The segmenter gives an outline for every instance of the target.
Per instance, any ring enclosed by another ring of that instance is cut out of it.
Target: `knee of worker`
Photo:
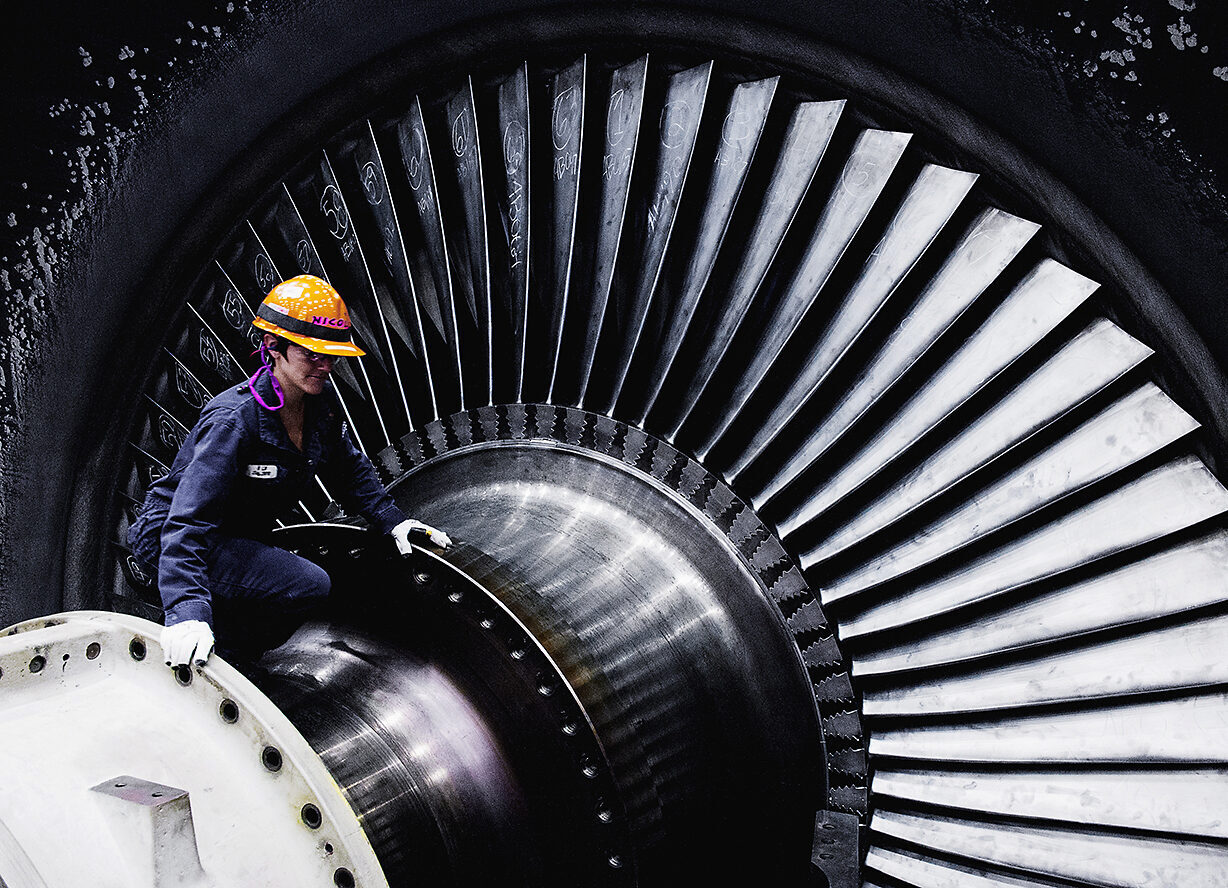
[[[332,583],[329,574],[321,567],[305,559],[296,557],[298,563],[293,576],[286,578],[287,582],[282,595],[285,603],[297,609],[309,609],[324,602],[330,593]]]

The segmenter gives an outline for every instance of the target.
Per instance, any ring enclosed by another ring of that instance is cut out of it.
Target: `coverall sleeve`
[[[354,444],[343,423],[340,430],[340,441],[333,458],[320,474],[347,513],[360,514],[382,533],[387,533],[407,518],[380,481],[372,464],[366,455]]]
[[[159,562],[158,581],[167,626],[190,620],[201,620],[212,625],[212,607],[207,573],[208,557],[223,513],[224,503],[239,469],[239,456],[243,435],[233,416],[224,414],[205,419],[195,427],[185,446],[192,449],[175,491],[161,534],[162,553]]]

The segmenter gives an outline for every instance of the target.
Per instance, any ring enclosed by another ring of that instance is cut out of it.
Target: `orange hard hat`
[[[347,309],[339,294],[329,283],[315,276],[305,274],[283,281],[274,287],[258,308],[252,324],[259,329],[285,338],[317,353],[339,356],[360,356],[366,353],[351,341],[351,323]]]

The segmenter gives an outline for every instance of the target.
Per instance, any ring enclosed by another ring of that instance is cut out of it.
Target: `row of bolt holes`
[[[37,674],[42,672],[46,666],[46,658],[41,655],[37,655],[30,660],[28,664],[28,671],[32,674]],[[95,642],[89,644],[86,649],[86,657],[91,660],[95,659],[101,654],[101,648],[99,644]],[[66,663],[70,658],[70,654],[65,653],[62,658]],[[0,667],[0,677],[3,677],[3,669]]]
[[[818,856],[821,860],[830,860],[836,856],[829,851],[821,851]],[[820,844],[827,846],[836,844],[835,838],[825,838],[820,839]],[[821,828],[826,831],[831,831],[837,829],[834,823],[822,823]]]
[[[541,673],[537,678],[537,692],[544,697],[550,697],[555,691],[553,679]],[[601,772],[588,754],[583,754],[581,761],[581,770],[584,776],[594,780]],[[521,660],[526,654],[526,642],[513,640],[509,642],[511,658]],[[613,812],[607,807],[601,804],[597,813],[598,819],[607,825],[613,821]],[[621,869],[623,865],[622,856],[611,852],[606,861],[611,869]],[[564,724],[562,730],[567,736],[573,736],[578,732],[578,727],[574,720],[568,719]],[[495,628],[495,623],[490,617],[479,614],[479,626],[488,631]],[[454,590],[446,596],[451,604],[460,604],[465,596],[460,590]],[[420,584],[428,582],[431,577],[427,574],[417,574],[414,579]]]
[[[261,753],[261,762],[269,772],[278,772],[283,764],[282,754],[277,747],[269,745],[264,747]],[[322,815],[318,807],[308,802],[302,808],[300,814],[303,823],[314,831],[322,826]],[[232,699],[224,698],[218,708],[220,718],[229,725],[237,722],[240,714],[238,706]],[[334,872],[334,884],[339,888],[354,888],[356,883],[352,874],[347,868],[341,867]],[[147,654],[147,647],[141,638],[133,638],[129,646],[130,654],[135,661],[143,661]],[[177,667],[174,671],[179,684],[186,687],[192,683],[192,670],[187,665]],[[87,651],[87,656],[92,659],[98,655],[98,650],[94,650],[91,656],[90,649],[99,647],[94,643]],[[331,843],[326,842],[323,847],[326,854],[331,855],[334,850]]]

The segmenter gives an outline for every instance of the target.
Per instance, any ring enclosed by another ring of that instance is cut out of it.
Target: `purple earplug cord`
[[[258,350],[261,361],[261,365],[248,381],[249,388],[254,397],[261,406],[270,411],[275,411],[284,406],[285,400],[280,384],[273,372],[273,367],[268,346],[262,343]],[[269,374],[274,392],[280,400],[276,406],[271,405],[264,400],[255,388],[255,384],[261,375],[266,372]]]

